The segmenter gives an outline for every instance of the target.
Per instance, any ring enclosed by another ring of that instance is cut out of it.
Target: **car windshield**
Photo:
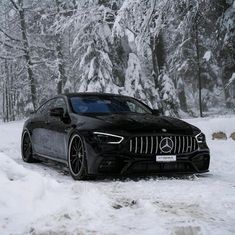
[[[134,99],[126,97],[120,97],[116,96],[110,97],[111,96],[106,97],[92,96],[85,96],[83,97],[71,97],[70,99],[73,111],[76,113],[130,113],[140,113],[144,114],[148,113],[152,113],[150,108],[147,107],[141,103]]]

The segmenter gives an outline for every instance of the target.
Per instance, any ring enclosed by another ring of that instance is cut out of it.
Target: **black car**
[[[103,175],[161,174],[170,173],[201,173],[208,172],[210,157],[209,151],[204,134],[198,128],[178,119],[164,116],[160,116],[158,111],[152,109],[138,100],[127,96],[109,94],[91,93],[76,93],[61,95],[49,100],[39,107],[35,113],[25,122],[22,135],[22,157],[25,162],[31,162],[47,160],[52,160],[63,163],[67,165],[72,176],[75,180],[86,179],[92,176]]]

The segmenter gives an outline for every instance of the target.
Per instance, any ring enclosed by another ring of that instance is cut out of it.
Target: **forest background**
[[[30,0],[0,0],[0,118],[4,121],[10,121],[23,118],[38,107],[43,102],[54,95],[69,92],[80,92],[89,91],[125,94],[136,97],[152,107],[160,109],[163,114],[182,117],[193,116],[207,116],[235,112],[235,0],[116,0],[46,0],[42,1]]]

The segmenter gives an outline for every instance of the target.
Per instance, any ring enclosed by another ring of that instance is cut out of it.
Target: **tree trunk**
[[[2,103],[3,101],[2,105],[3,115],[3,121],[5,122],[6,121],[5,118],[5,108],[6,110],[5,103],[6,103],[5,100],[5,82],[3,82],[3,89],[2,87],[3,91],[2,95],[3,93],[3,98]]]
[[[59,80],[57,84],[57,93],[60,94],[63,92],[63,89],[67,80],[66,78],[65,71],[64,66],[65,68],[63,55],[62,50],[62,37],[60,33],[59,33],[57,34],[56,35],[56,51],[58,62],[58,66]],[[57,15],[58,19],[59,17],[60,12],[59,3],[60,5],[59,0],[55,0],[56,4]]]
[[[12,65],[11,66],[11,70],[10,85],[10,97],[11,113],[11,121],[14,121],[15,120],[15,116],[14,112],[15,108],[14,99],[14,91],[15,93],[14,88],[13,76]]]
[[[199,19],[198,12],[195,19],[195,39],[196,53],[197,69],[198,84],[199,98],[199,103],[200,117],[203,117],[202,108],[202,102],[201,91],[202,87],[201,74],[200,55],[199,43],[198,28],[198,23]]]
[[[6,113],[5,119],[7,123],[9,120],[9,106],[8,91],[8,84],[6,81],[5,89],[5,93],[6,107],[5,113]]]
[[[29,44],[27,36],[27,32],[25,19],[25,15],[23,5],[23,0],[19,0],[19,3],[20,7],[18,8],[20,19],[21,31],[23,42],[24,47],[25,51],[25,55],[24,56],[26,61],[26,65],[28,76],[28,77],[30,84],[31,98],[34,111],[36,108],[36,86],[35,79],[33,75],[32,67],[32,63],[29,50]]]
[[[189,111],[187,109],[187,105],[185,92],[184,88],[178,93],[180,104],[180,106],[183,111],[185,112]]]
[[[5,108],[6,106],[5,112],[6,116],[5,117],[5,121],[8,122],[9,120],[9,74],[7,61],[6,59],[4,64],[5,70],[5,76],[6,74],[5,79]]]
[[[56,38],[57,42],[56,49],[58,61],[59,64],[58,65],[59,80],[57,84],[57,93],[60,94],[63,92],[63,89],[67,79],[66,80],[64,65],[62,50],[61,43],[61,35],[57,35],[57,40]]]
[[[156,41],[154,36],[151,36],[150,40],[150,44],[152,59],[153,72],[153,76],[155,83],[155,87],[158,88],[159,86],[158,82],[158,78],[160,73],[160,69],[159,68],[157,55],[156,48]]]

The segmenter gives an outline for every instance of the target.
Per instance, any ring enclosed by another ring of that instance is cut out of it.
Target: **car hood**
[[[97,128],[103,131],[117,131],[118,133],[123,132],[154,134],[155,133],[167,133],[187,135],[192,135],[199,132],[200,130],[192,125],[188,124],[188,123],[176,118],[169,117],[163,116],[158,116],[150,114],[113,114],[111,115],[96,115],[88,116],[91,117],[85,120],[91,119],[96,120],[99,124]]]

